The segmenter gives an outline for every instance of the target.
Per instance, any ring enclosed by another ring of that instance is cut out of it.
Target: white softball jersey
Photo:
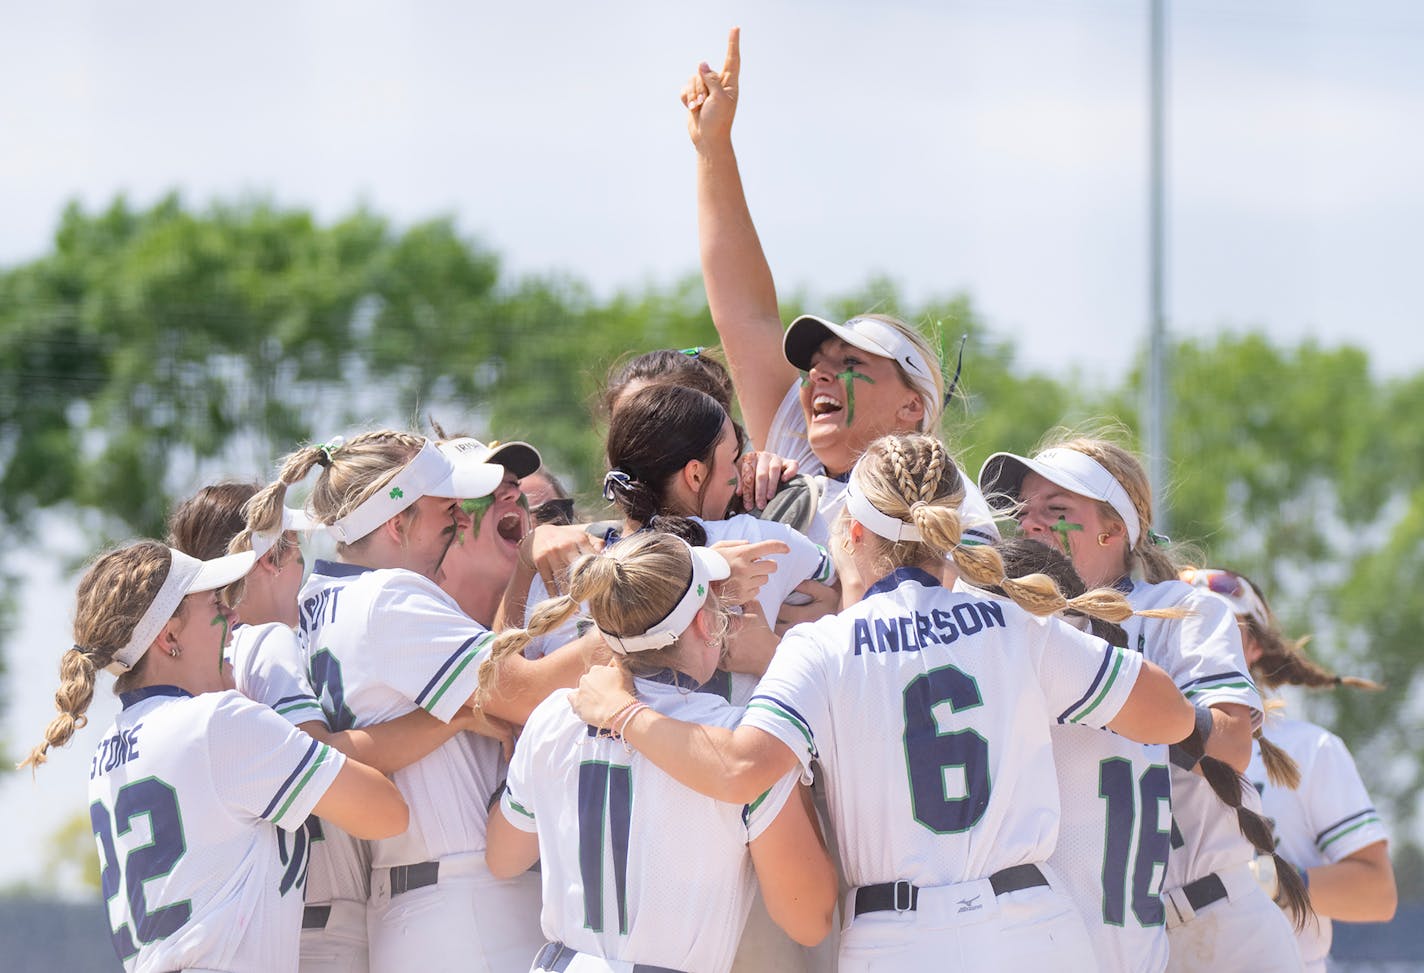
[[[601,958],[703,973],[729,970],[755,893],[755,877],[747,844],[760,836],[792,797],[799,776],[792,770],[750,806],[718,802],[684,787],[620,742],[598,737],[570,711],[567,690],[557,691],[535,709],[517,743],[501,811],[519,830],[538,834],[543,895],[542,926],[547,939]],[[744,711],[714,696],[694,691],[692,682],[669,671],[660,679],[636,679],[636,695],[659,713],[692,722],[734,728]]]
[[[296,632],[281,623],[236,626],[228,648],[238,692],[269,707],[296,727],[308,721],[328,724],[308,678],[306,653]],[[309,864],[306,870],[305,902],[312,905],[329,905],[334,899],[364,903],[368,900],[371,859],[369,843],[353,837],[330,823],[313,817],[308,820],[298,840],[305,839]]]
[[[1239,704],[1251,710],[1253,726],[1260,726],[1263,711],[1259,693],[1247,672],[1238,624],[1229,604],[1217,595],[1176,580],[1155,584],[1136,581],[1127,597],[1134,610],[1181,608],[1189,613],[1181,619],[1157,619],[1134,616],[1123,623],[1131,647],[1167,671],[1183,694],[1196,706],[1207,707],[1220,703]],[[1235,811],[1223,805],[1200,775],[1170,767],[1174,832],[1164,888],[1175,889],[1214,873],[1250,864],[1255,851],[1239,829]],[[1259,811],[1259,803],[1248,787],[1245,804]]]
[[[1340,738],[1315,724],[1298,720],[1268,719],[1264,728],[1266,737],[1293,757],[1301,771],[1301,786],[1294,790],[1273,785],[1269,780],[1257,744],[1253,744],[1253,757],[1246,777],[1260,793],[1265,814],[1271,820],[1278,842],[1277,850],[1289,864],[1301,869],[1333,864],[1374,843],[1388,840],[1388,833],[1365,788],[1352,757]],[[1333,936],[1331,919],[1317,915],[1318,925],[1309,923],[1295,933],[1308,971],[1323,973]]]
[[[785,525],[742,514],[718,522],[693,518],[705,529],[708,546],[721,541],[783,541],[790,549],[789,553],[769,556],[777,567],[759,593],[757,601],[769,624],[773,625],[783,602],[796,586],[808,580],[829,584],[836,580],[831,559],[825,548]],[[703,689],[721,696],[736,706],[744,706],[756,687],[757,677],[747,674],[718,672]],[[578,616],[556,630],[530,642],[525,651],[526,657],[535,658],[541,657],[572,641],[590,622],[586,616]],[[541,577],[535,574],[526,604],[525,625],[534,609],[548,594]]]
[[[404,569],[375,569],[319,560],[300,594],[301,633],[306,648],[312,689],[321,701],[329,726],[337,731],[385,722],[420,708],[448,723],[476,689],[478,660],[494,635],[462,612],[452,598],[426,577]],[[420,760],[394,773],[393,780],[410,807],[410,826],[404,834],[370,843],[373,868],[413,864],[464,852],[484,851],[486,807],[500,780],[500,753],[497,741],[461,732]]]
[[[306,859],[296,853],[294,837],[346,762],[343,755],[297,730],[268,708],[231,691],[191,696],[175,686],[153,686],[121,695],[123,707],[96,750],[90,769],[90,819],[99,847],[102,889],[115,948],[127,973],[157,973],[188,968],[258,973],[296,970],[302,911],[301,875]]]
[[[823,546],[829,546],[832,528],[844,505],[845,482],[826,476],[824,464],[816,457],[809,444],[805,417],[800,405],[799,382],[792,384],[773,417],[764,449],[783,458],[797,460],[799,474],[815,477],[819,488],[818,513],[808,528],[807,535],[812,541]],[[1000,539],[993,512],[983,497],[976,480],[961,467],[960,473],[965,495],[960,509],[965,521],[965,539],[990,545]]]
[[[809,781],[812,760],[819,760],[845,876],[855,887],[904,880],[918,886],[942,886],[980,879],[1009,866],[1046,861],[1057,839],[1059,806],[1048,726],[1058,720],[1101,727],[1118,714],[1141,670],[1141,657],[1078,631],[1057,619],[1038,619],[1013,604],[945,589],[923,570],[901,568],[869,589],[864,600],[839,614],[793,628],[783,640],[742,721],[774,735],[796,754]]]

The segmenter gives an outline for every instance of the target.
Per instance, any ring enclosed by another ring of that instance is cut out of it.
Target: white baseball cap
[[[352,543],[366,536],[391,518],[399,514],[424,496],[458,499],[472,499],[489,495],[503,482],[504,468],[475,458],[472,453],[450,443],[437,447],[427,439],[414,457],[378,492],[364,501],[348,514],[329,525],[326,530],[340,543]]]
[[[873,355],[893,360],[899,364],[925,403],[927,427],[937,421],[944,407],[939,384],[936,379],[939,373],[937,363],[929,362],[920,348],[898,329],[876,318],[853,317],[841,325],[812,315],[802,315],[791,322],[783,337],[783,350],[786,360],[802,371],[809,371],[816,351],[827,338],[836,337],[854,347]]]
[[[981,469],[978,480],[981,491],[992,506],[1003,510],[1019,498],[1023,478],[1029,471],[1073,493],[1109,504],[1125,525],[1130,547],[1136,547],[1140,534],[1140,521],[1135,507],[1125,488],[1106,468],[1085,453],[1065,448],[1050,448],[1031,458],[1005,452],[995,453],[988,458]]]
[[[183,598],[188,594],[212,590],[226,586],[245,576],[256,562],[257,555],[253,550],[202,561],[169,547],[170,563],[168,573],[156,596],[144,612],[126,644],[116,652],[106,671],[119,676],[132,669],[144,655],[164,626],[177,610]]]
[[[711,581],[725,580],[730,574],[730,566],[721,554],[709,548],[688,546],[691,562],[691,574],[687,587],[677,603],[665,617],[638,635],[618,635],[599,629],[612,650],[620,654],[661,649],[672,645],[689,626],[706,602]]]
[[[519,478],[523,478],[537,471],[542,465],[542,458],[537,449],[523,441],[502,442],[495,440],[487,445],[472,437],[463,437],[443,443],[441,449],[452,448],[476,461],[498,465]]]

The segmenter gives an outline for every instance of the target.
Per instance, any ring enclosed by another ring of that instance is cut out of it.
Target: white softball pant
[[[1223,894],[1202,905],[1200,896],[1189,896],[1189,890],[1211,877],[1163,893],[1170,951],[1167,973],[1192,973],[1203,969],[1219,973],[1298,973],[1305,968],[1289,919],[1258,885],[1248,863],[1214,873]]]
[[[1096,963],[1086,928],[1075,906],[1065,895],[1045,885],[994,895],[988,878],[954,885],[919,889],[916,911],[880,911],[854,916],[854,890],[843,907],[848,920],[840,938],[839,973],[912,973],[916,971],[1023,973],[1095,973]],[[963,911],[969,902],[973,911]]]
[[[541,893],[538,873],[525,873],[511,880],[496,880],[486,868],[483,851],[447,856],[436,862],[395,868],[373,868],[371,876],[371,896],[367,912],[371,973],[526,973],[545,940],[540,927]]]

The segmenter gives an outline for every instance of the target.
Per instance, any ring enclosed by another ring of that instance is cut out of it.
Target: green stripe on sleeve
[[[460,675],[477,657],[483,645],[476,647],[466,655],[465,659],[460,664],[456,666],[439,689],[427,702],[423,708],[432,713],[441,698]]]
[[[332,752],[329,746],[322,744],[310,768],[297,784],[287,799],[278,810],[271,820],[280,820],[291,806],[298,795],[304,788],[314,774],[326,761]]]
[[[1075,716],[1070,718],[1069,722],[1076,723],[1080,721],[1097,708],[1113,686],[1122,666],[1123,658],[1122,650],[1113,647],[1114,659],[1114,664],[1098,696],[1083,710]]]
[[[751,702],[746,709],[762,709],[780,717],[795,727],[805,738],[808,750],[813,756],[817,755],[813,737],[807,728],[796,718],[782,709],[760,702]]]
[[[1362,821],[1351,827],[1345,829],[1336,834],[1328,840],[1318,846],[1319,850],[1323,851],[1328,846],[1348,834],[1360,828],[1370,824],[1377,824],[1381,821],[1376,816]]]

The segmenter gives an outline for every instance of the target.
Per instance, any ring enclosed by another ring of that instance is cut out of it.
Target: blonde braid
[[[556,630],[577,612],[580,603],[566,594],[542,601],[533,608],[527,628],[508,629],[496,635],[478,669],[475,703],[477,708],[484,708],[496,693],[503,661],[510,656],[520,653],[534,639]]]
[[[46,726],[44,742],[34,748],[19,766],[35,768],[46,761],[49,748],[65,746],[76,731],[87,724],[86,711],[91,704],[98,671],[111,663],[115,654],[125,645],[166,579],[171,561],[168,547],[155,541],[142,541],[100,555],[81,579],[77,592],[74,628],[75,644],[60,657],[60,685],[54,697],[58,715]],[[141,678],[146,656],[117,681],[119,690]]]

